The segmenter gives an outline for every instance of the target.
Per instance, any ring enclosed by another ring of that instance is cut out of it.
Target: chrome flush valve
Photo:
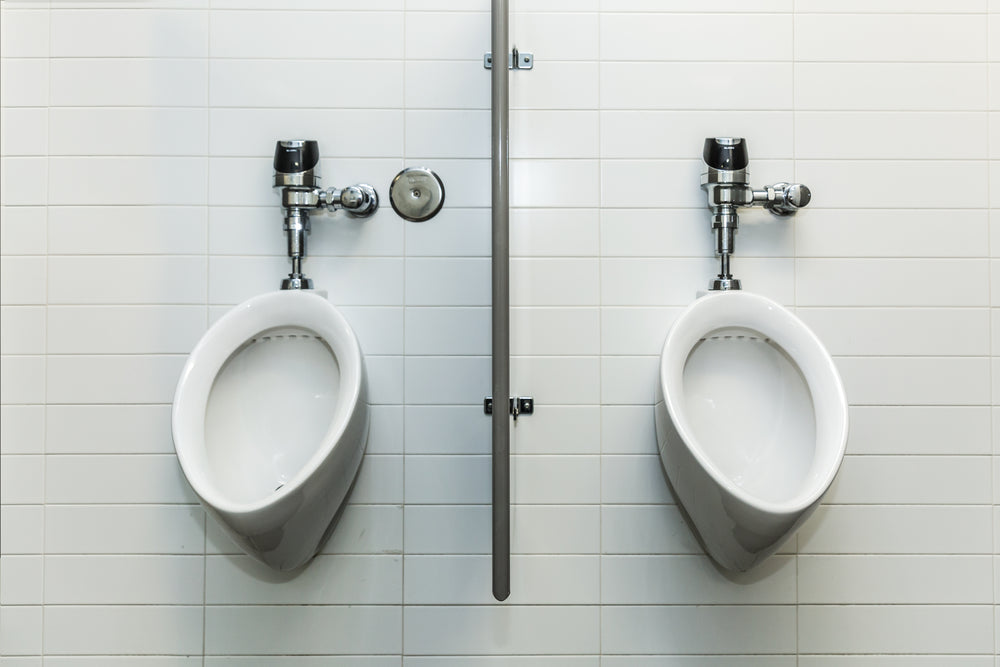
[[[341,208],[353,217],[368,217],[378,209],[378,194],[372,186],[365,184],[352,185],[342,189],[335,188],[321,189],[318,141],[311,140],[287,140],[277,142],[274,157],[274,176],[273,187],[280,189],[281,205],[285,212],[284,229],[287,235],[287,250],[292,263],[292,270],[287,278],[282,281],[282,289],[312,289],[313,283],[301,273],[301,262],[306,254],[306,242],[311,229],[310,212],[316,209],[325,209],[332,212]]]
[[[712,227],[716,237],[716,253],[721,259],[721,268],[718,277],[710,282],[709,290],[741,290],[740,280],[732,278],[730,270],[730,256],[734,251],[735,234],[738,227],[738,208],[743,207],[760,206],[779,216],[790,216],[810,202],[811,196],[809,188],[803,184],[776,183],[755,191],[751,186],[748,169],[749,158],[746,139],[727,137],[705,138],[703,153],[703,158],[708,170],[702,174],[701,186],[708,196],[708,206],[713,215]]]

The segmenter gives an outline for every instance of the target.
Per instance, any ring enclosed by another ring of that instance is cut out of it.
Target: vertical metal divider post
[[[508,160],[509,110],[509,73],[507,65],[508,43],[508,0],[491,0],[491,48],[493,63],[491,70],[491,116],[492,178],[491,189],[492,250],[492,395],[493,399],[492,422],[492,553],[493,596],[499,601],[506,600],[510,593],[510,415],[508,409],[510,360],[509,359],[509,183]]]

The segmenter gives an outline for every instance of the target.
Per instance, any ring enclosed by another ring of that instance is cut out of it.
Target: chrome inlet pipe
[[[499,601],[507,599],[510,593],[510,419],[506,404],[510,395],[509,360],[509,175],[508,166],[509,98],[508,69],[506,63],[508,50],[508,0],[491,0],[491,49],[494,65],[491,69],[492,231],[492,393],[495,408],[492,413],[492,585],[494,597]]]

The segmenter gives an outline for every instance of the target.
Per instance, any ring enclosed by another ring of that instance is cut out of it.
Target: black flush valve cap
[[[315,168],[319,161],[319,151],[318,142],[314,140],[289,140],[285,141],[277,141],[274,156],[273,165],[275,172],[285,174],[303,173]]]
[[[703,153],[703,159],[708,166],[715,169],[733,171],[747,168],[749,159],[746,140],[742,138],[729,137],[705,138]]]

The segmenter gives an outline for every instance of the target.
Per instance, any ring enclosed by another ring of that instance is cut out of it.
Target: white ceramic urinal
[[[669,331],[661,354],[655,411],[657,439],[662,463],[678,500],[710,556],[725,569],[746,571],[773,553],[814,510],[836,475],[844,455],[848,429],[848,410],[844,389],[831,357],[811,330],[788,310],[763,296],[741,291],[716,291],[701,297],[682,312]]]
[[[308,291],[288,290],[256,296],[234,308],[213,325],[193,350],[182,373],[174,399],[172,421],[175,448],[185,476],[209,513],[216,518],[232,539],[249,554],[277,570],[293,570],[308,562],[323,545],[356,478],[367,442],[369,418],[364,364],[357,338],[342,315],[323,297]]]

